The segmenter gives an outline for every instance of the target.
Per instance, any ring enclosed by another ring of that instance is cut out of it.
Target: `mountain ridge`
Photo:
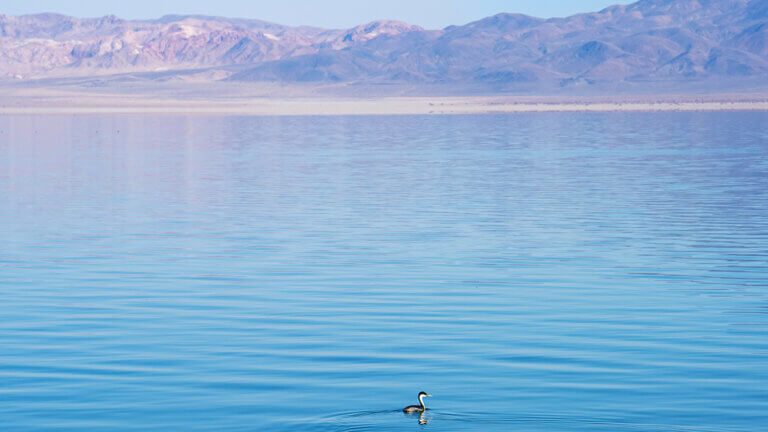
[[[474,85],[492,89],[551,88],[628,84],[648,84],[703,81],[726,83],[744,80],[768,83],[768,0],[641,0],[632,4],[610,6],[599,11],[547,19],[512,13],[501,13],[465,24],[432,31],[400,21],[378,20],[348,29],[324,29],[308,26],[294,27],[253,19],[211,17],[202,15],[167,15],[153,20],[127,21],[114,16],[80,19],[54,13],[16,16],[0,15],[0,76],[17,80],[179,70],[179,79],[186,79],[185,70],[209,70],[195,79],[242,82],[383,84],[398,83],[413,85]]]

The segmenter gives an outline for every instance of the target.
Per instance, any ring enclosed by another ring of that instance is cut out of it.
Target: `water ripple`
[[[0,425],[8,431],[281,431],[400,431],[418,428],[453,431],[756,431],[768,424],[768,174],[768,113],[619,113],[462,116],[292,117],[0,116]],[[404,415],[398,408],[414,402],[420,389],[435,394],[425,415]]]

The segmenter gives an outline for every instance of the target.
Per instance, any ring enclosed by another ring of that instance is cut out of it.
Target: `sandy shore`
[[[751,100],[736,100],[727,97],[674,100],[674,98],[628,97],[621,100],[612,100],[608,98],[589,98],[569,100],[552,97],[385,97],[377,98],[279,97],[173,98],[165,97],[159,98],[145,95],[76,93],[38,90],[0,94],[0,114],[204,114],[237,115],[386,115],[409,114],[479,114],[545,112],[610,112],[701,111],[768,111],[768,97],[756,97]]]

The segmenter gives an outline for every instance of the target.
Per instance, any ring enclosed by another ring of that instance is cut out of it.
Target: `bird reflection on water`
[[[431,420],[431,416],[428,416],[427,411],[417,412],[409,413],[405,413],[403,414],[407,417],[417,417],[418,419],[418,423],[421,425],[427,425]]]
[[[426,425],[428,424],[430,419],[428,418],[427,417],[425,412],[421,412],[419,416],[419,424],[422,425]]]

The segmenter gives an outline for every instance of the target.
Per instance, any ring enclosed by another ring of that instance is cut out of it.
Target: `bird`
[[[426,395],[426,397],[432,397],[432,396],[423,391],[419,393],[418,398],[421,405],[411,405],[404,408],[403,411],[405,413],[412,413],[423,412],[427,409],[424,403],[423,399]]]

